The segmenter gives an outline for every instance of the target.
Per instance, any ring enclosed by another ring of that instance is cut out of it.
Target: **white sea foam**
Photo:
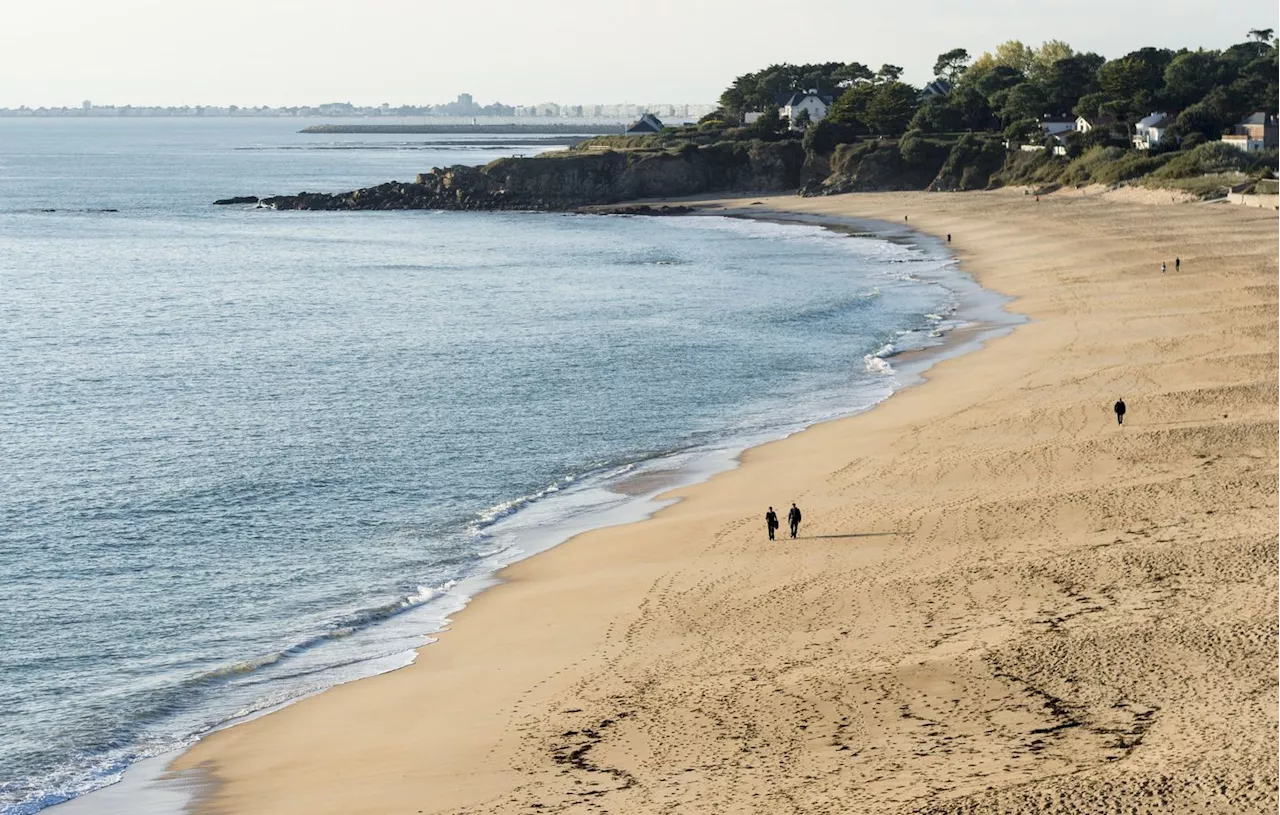
[[[885,359],[872,355],[866,355],[864,358],[864,365],[866,370],[871,373],[888,374],[894,373],[892,367]]]

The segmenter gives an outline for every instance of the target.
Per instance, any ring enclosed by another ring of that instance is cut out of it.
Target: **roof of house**
[[[944,96],[950,93],[953,87],[951,82],[944,78],[937,78],[924,86],[920,94],[922,96]]]
[[[792,107],[800,104],[809,97],[813,97],[818,99],[827,105],[831,105],[833,101],[832,97],[828,95],[811,92],[795,92],[787,94],[783,94],[778,97],[778,106],[783,107]]]
[[[1114,124],[1116,120],[1113,116],[1102,115],[1091,119],[1086,117],[1081,116],[1077,118],[1077,122],[1082,119],[1092,126],[1096,127],[1102,125]]]
[[[1264,112],[1255,112],[1240,121],[1239,125],[1259,124],[1263,125],[1275,123],[1275,117]]]
[[[1171,127],[1176,121],[1176,115],[1172,114],[1165,114],[1155,121],[1148,124],[1148,127],[1157,129]]]
[[[663,128],[663,124],[656,116],[651,113],[645,113],[635,122],[627,128],[626,133],[656,133],[661,132]]]

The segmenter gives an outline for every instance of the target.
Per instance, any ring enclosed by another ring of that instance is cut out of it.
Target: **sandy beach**
[[[1155,205],[1103,195],[1063,193],[1035,198],[1007,192],[737,199],[725,206],[881,219],[945,237],[967,270],[1031,320],[976,352],[945,361],[874,410],[747,451],[739,468],[677,493],[682,500],[642,523],[592,532],[507,569],[408,669],[344,685],[200,741],[174,767],[205,770],[216,785],[201,812],[266,815],[561,812],[666,813],[1275,812],[1277,804],[1277,222],[1274,210],[1222,205]],[[783,513],[793,500],[805,510],[800,540],[767,542],[762,515],[770,504]],[[1122,427],[1111,411],[1120,396],[1130,408]]]

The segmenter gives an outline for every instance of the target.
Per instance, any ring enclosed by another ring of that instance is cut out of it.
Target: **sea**
[[[977,290],[939,243],[888,225],[831,230],[813,224],[719,216],[649,217],[519,213],[293,212],[210,204],[227,196],[346,190],[459,164],[563,148],[504,136],[304,135],[298,119],[31,119],[0,119],[0,814],[27,815],[113,783],[135,762],[182,748],[212,729],[339,683],[404,666],[501,567],[590,528],[639,519],[662,505],[656,494],[732,466],[742,448],[872,406],[911,381],[895,360],[944,343]]]

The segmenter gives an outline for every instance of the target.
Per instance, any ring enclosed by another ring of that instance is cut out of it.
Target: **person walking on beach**
[[[1114,404],[1114,409],[1119,426],[1123,424],[1124,416],[1126,412],[1126,406],[1122,398]]]
[[[775,540],[775,531],[779,525],[779,521],[776,513],[770,505],[765,517],[769,540]]]
[[[790,530],[790,537],[793,539],[797,537],[798,530],[802,517],[800,512],[794,501],[788,513],[788,518]]]
[[[1167,263],[1162,261],[1161,266],[1161,270],[1162,274],[1166,273],[1167,269]]]
[[[1180,257],[1176,257],[1175,260],[1175,272],[1179,271],[1180,269]]]

